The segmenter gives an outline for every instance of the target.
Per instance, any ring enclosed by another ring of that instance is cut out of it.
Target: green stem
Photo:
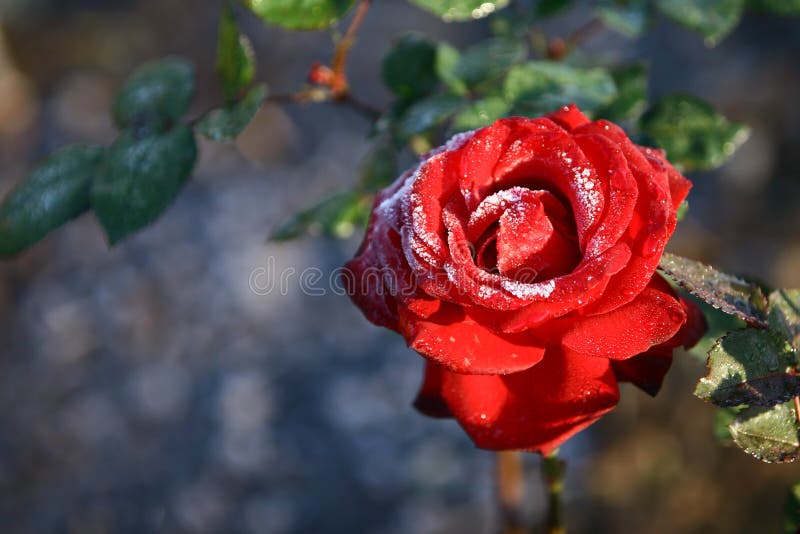
[[[566,534],[566,528],[563,521],[562,498],[566,468],[566,463],[557,456],[557,450],[547,455],[543,455],[542,466],[542,473],[548,495],[548,511],[546,527],[547,534]]]

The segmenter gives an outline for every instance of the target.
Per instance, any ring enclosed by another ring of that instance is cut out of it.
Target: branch
[[[346,66],[348,54],[354,43],[356,35],[369,9],[372,0],[362,0],[358,6],[354,16],[347,30],[343,37],[336,46],[332,63],[332,69],[333,77],[330,84],[334,99],[342,99],[349,94],[349,86],[346,74]]]

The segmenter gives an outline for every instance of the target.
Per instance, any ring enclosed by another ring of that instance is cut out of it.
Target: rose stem
[[[548,511],[546,532],[549,534],[566,534],[566,529],[563,523],[562,502],[562,496],[564,485],[564,477],[566,470],[566,463],[557,457],[558,449],[549,454],[543,455],[542,466],[542,473],[548,495]]]
[[[500,451],[496,454],[497,468],[497,492],[502,534],[525,534],[521,524],[521,506],[524,490],[524,483],[522,457],[520,451]]]

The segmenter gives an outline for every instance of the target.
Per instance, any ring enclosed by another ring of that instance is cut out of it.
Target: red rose
[[[636,146],[619,127],[606,121],[590,122],[574,105],[542,118],[509,118],[473,132],[457,135],[446,145],[426,155],[419,164],[378,195],[364,241],[348,268],[347,284],[353,299],[370,321],[401,333],[411,347],[427,359],[425,379],[415,406],[430,416],[454,416],[479,447],[489,449],[528,449],[547,453],[612,409],[619,400],[618,380],[630,381],[654,395],[670,365],[674,346],[694,344],[705,329],[703,317],[690,303],[682,300],[659,275],[654,274],[666,243],[676,226],[676,211],[692,185],[667,162],[662,151]]]

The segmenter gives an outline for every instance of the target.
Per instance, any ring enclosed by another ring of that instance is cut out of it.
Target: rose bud
[[[377,195],[364,241],[346,270],[345,283],[353,300],[370,321],[402,334],[409,346],[427,359],[424,381],[415,405],[423,413],[437,417],[455,417],[478,447],[495,450],[521,449],[548,453],[615,407],[619,398],[618,381],[628,381],[655,395],[671,363],[673,347],[694,345],[705,330],[703,315],[654,272],[676,224],[676,212],[692,184],[672,167],[662,151],[635,145],[617,125],[601,120],[591,122],[576,106],[568,106],[542,118],[504,118],[485,128],[455,136],[448,143],[424,156],[420,164]]]

